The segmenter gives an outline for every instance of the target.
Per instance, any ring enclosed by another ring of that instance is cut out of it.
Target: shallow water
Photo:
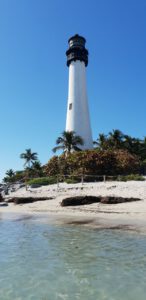
[[[81,226],[67,225],[51,225],[36,219],[24,217],[16,220],[0,220],[0,300],[20,300],[24,299],[47,300],[73,300],[77,299],[82,300],[138,300],[144,300],[146,293],[146,236],[135,233],[125,232],[118,230],[99,230],[87,228]]]

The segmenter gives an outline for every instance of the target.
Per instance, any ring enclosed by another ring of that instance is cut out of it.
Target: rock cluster
[[[75,197],[71,197],[63,199],[61,203],[61,206],[69,206],[82,205],[86,205],[94,203],[100,203],[98,202],[105,204],[115,204],[129,202],[135,201],[139,201],[142,199],[136,198],[126,198],[120,197],[108,196],[104,197],[100,196],[77,196]]]
[[[54,199],[54,197],[35,197],[37,198],[31,197],[11,197],[13,198],[9,198],[7,201],[8,203],[12,202],[16,204],[21,204],[32,203],[38,201],[42,201]]]
[[[0,202],[3,202],[4,200],[2,194],[0,192]]]

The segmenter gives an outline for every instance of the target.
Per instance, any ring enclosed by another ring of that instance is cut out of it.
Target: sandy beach
[[[70,224],[80,224],[105,228],[109,227],[118,228],[125,228],[141,230],[146,232],[146,181],[139,182],[137,181],[130,181],[128,182],[100,182],[96,183],[72,184],[60,183],[58,188],[57,185],[44,186],[26,191],[25,187],[18,190],[9,194],[6,198],[14,196],[18,197],[21,196],[25,197],[29,196],[34,197],[53,197],[53,199],[20,205],[18,205],[11,203],[6,207],[0,207],[0,216],[3,218],[14,215],[23,214],[23,215],[44,216],[45,219],[53,219],[57,222],[64,222]],[[141,198],[141,201],[116,204],[108,204],[96,203],[88,205],[75,206],[61,207],[60,203],[64,198],[72,196],[81,196],[79,195],[108,196],[115,196]]]

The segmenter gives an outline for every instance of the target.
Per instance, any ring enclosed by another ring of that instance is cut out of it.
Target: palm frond
[[[52,150],[55,154],[57,150],[64,150],[66,148],[63,146],[57,146],[52,149]]]

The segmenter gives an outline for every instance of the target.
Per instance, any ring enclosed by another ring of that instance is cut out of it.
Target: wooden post
[[[104,174],[103,178],[105,184],[106,181],[106,176]]]
[[[84,183],[84,175],[82,173],[81,180],[82,186]]]
[[[120,181],[120,175],[118,175],[118,181]]]
[[[57,189],[59,189],[59,176],[57,174]]]

